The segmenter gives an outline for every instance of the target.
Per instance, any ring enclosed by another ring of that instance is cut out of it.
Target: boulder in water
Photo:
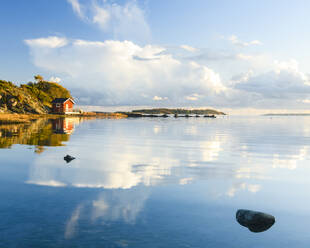
[[[248,228],[250,231],[255,232],[262,232],[268,230],[275,222],[275,217],[271,215],[265,213],[254,211],[242,209],[239,209],[236,213],[236,218],[239,224]]]
[[[75,157],[68,155],[67,154],[64,158],[64,160],[68,163],[75,159]]]

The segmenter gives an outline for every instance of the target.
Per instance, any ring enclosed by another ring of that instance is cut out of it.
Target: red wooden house
[[[52,113],[57,114],[65,114],[72,113],[73,111],[73,107],[75,103],[73,99],[69,98],[55,98],[52,102]]]

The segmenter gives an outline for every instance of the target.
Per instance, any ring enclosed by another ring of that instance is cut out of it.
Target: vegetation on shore
[[[133,110],[132,113],[151,114],[171,114],[190,115],[226,115],[225,113],[211,109],[189,109],[175,108],[177,109],[171,108],[154,108],[150,109],[145,109]]]
[[[24,114],[28,113],[35,114],[46,114],[50,112],[51,108],[51,103],[54,98],[67,98],[72,96],[69,91],[57,83],[44,80],[42,76],[38,75],[35,78],[36,82],[29,82],[26,84],[22,84],[18,86],[9,81],[0,80],[0,113],[13,113]]]

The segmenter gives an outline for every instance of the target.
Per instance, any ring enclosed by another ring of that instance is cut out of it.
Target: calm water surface
[[[100,120],[83,121],[74,119],[48,121],[40,120],[30,125],[12,125],[0,126],[0,189],[0,247],[157,247],[282,247],[309,247],[310,241],[309,225],[310,217],[310,149],[310,117],[226,117],[217,119],[191,118]],[[253,233],[236,223],[235,214],[239,208],[244,208],[266,212],[275,216],[276,222],[269,230],[259,233]],[[68,164],[62,159],[67,153],[77,158]]]

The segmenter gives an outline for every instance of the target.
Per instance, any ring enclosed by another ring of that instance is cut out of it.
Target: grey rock
[[[76,158],[69,155],[66,155],[64,158],[64,160],[68,163],[75,159]]]
[[[269,214],[268,214],[261,212],[254,211],[242,209],[239,209],[236,213],[236,219],[241,226],[247,227],[250,231],[255,232],[262,232],[268,230],[275,222],[275,217]]]

